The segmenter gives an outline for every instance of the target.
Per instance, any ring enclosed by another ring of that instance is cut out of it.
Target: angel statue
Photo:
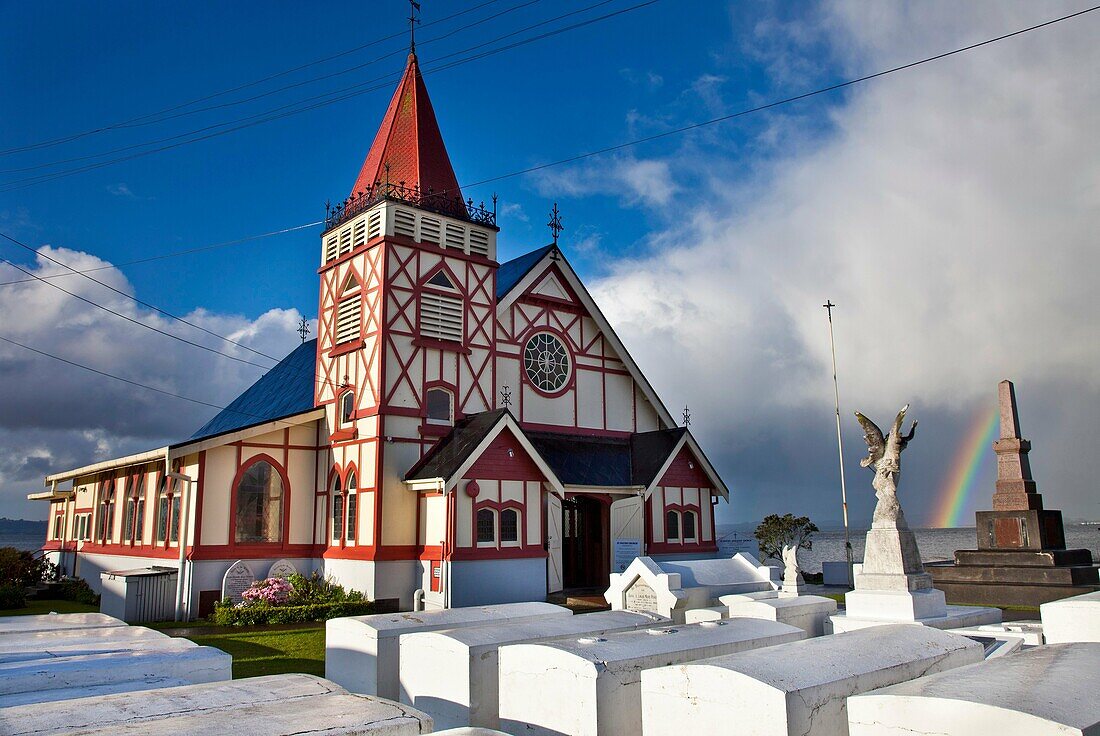
[[[783,585],[784,589],[792,589],[796,590],[804,582],[801,574],[801,569],[798,563],[797,554],[799,548],[799,544],[784,544],[782,550],[782,558],[784,565]]]
[[[907,404],[898,413],[889,434],[885,439],[879,427],[861,413],[856,412],[856,416],[864,431],[864,436],[869,452],[868,456],[860,461],[861,467],[871,468],[875,474],[872,485],[876,492],[877,502],[873,517],[873,526],[878,526],[880,521],[892,525],[905,526],[904,517],[897,496],[897,488],[900,471],[900,454],[914,437],[917,421],[913,422],[908,434],[902,436],[901,429],[909,405]]]

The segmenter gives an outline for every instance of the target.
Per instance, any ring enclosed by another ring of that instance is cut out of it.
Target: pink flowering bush
[[[290,583],[285,578],[272,577],[264,580],[254,582],[242,595],[245,605],[259,604],[280,605],[286,604],[290,598],[293,589]]]

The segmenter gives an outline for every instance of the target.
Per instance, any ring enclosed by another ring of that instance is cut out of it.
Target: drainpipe
[[[184,614],[184,580],[187,569],[186,556],[188,525],[190,514],[190,507],[193,495],[193,479],[189,476],[175,472],[167,472],[166,477],[186,483],[186,490],[181,500],[179,540],[178,544],[179,552],[175,609],[175,621],[182,621]],[[186,606],[189,608],[189,599]],[[189,609],[187,613],[189,619]]]

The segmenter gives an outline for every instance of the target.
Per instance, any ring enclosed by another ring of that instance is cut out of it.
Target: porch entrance
[[[608,584],[609,566],[609,548],[607,540],[608,519],[607,506],[595,498],[580,495],[562,500],[562,555],[563,583],[565,588],[606,588]]]

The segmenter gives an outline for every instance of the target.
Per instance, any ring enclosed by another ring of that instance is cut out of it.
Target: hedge
[[[269,624],[287,624],[327,620],[331,618],[372,614],[374,610],[373,603],[365,600],[357,601],[353,600],[314,604],[273,606],[264,604],[255,604],[238,606],[226,600],[217,604],[211,617],[215,624],[226,626],[251,626]]]

